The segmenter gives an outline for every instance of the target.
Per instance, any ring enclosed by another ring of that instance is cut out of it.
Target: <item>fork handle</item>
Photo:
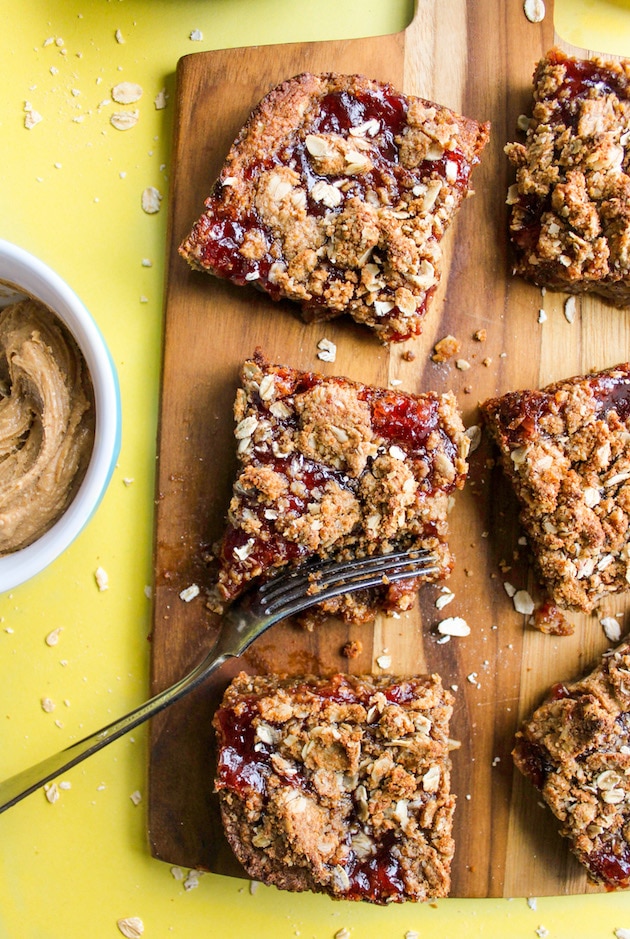
[[[196,688],[230,656],[226,653],[216,655],[214,649],[204,660],[183,678],[122,717],[63,750],[22,771],[0,783],[0,814],[36,790],[133,729]]]

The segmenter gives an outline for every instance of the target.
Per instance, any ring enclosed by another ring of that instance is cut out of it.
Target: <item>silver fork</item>
[[[340,563],[324,562],[305,564],[269,581],[247,594],[230,608],[224,616],[216,642],[204,659],[184,677],[124,716],[76,743],[0,783],[0,812],[5,811],[28,795],[183,697],[197,687],[229,658],[240,656],[252,642],[278,621],[333,597],[390,582],[428,575],[438,570],[435,557],[426,551],[406,551]]]

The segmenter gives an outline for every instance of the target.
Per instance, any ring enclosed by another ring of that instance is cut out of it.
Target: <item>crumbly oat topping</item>
[[[613,887],[628,887],[630,881],[630,646],[626,643],[605,653],[600,664],[587,676],[579,681],[555,685],[548,698],[518,732],[513,756],[516,766],[539,789],[544,800],[561,822],[561,834],[570,840],[572,849],[593,881]]]
[[[251,677],[242,672],[231,684],[214,719],[220,747],[216,787],[219,793],[225,830],[230,844],[252,878],[286,889],[326,892],[334,897],[383,903],[407,899],[421,900],[448,895],[453,844],[451,832],[454,797],[450,794],[449,725],[453,698],[436,676],[409,678],[335,675],[331,678]]]
[[[242,285],[250,281],[276,299],[284,297],[300,303],[307,321],[329,319],[345,313],[373,329],[383,341],[398,341],[419,334],[424,313],[440,279],[441,239],[469,190],[470,175],[488,138],[490,128],[423,99],[403,96],[387,85],[359,76],[301,74],[273,89],[253,112],[232,147],[201,218],[179,250],[191,265]]]
[[[299,563],[312,556],[343,558],[383,553],[406,547],[426,548],[436,553],[438,568],[432,580],[448,575],[453,563],[447,544],[449,497],[464,484],[469,443],[452,393],[415,395],[367,386],[345,379],[269,365],[259,355],[244,364],[234,409],[239,470],[229,508],[227,531],[216,553],[219,568],[216,591],[210,602],[219,612],[253,580],[271,574],[284,565]],[[329,601],[323,609],[356,623],[373,619],[376,609],[405,610],[412,605],[418,582],[407,581]]]
[[[480,407],[490,433],[499,448],[502,466],[513,485],[521,507],[520,518],[541,579],[555,603],[563,609],[590,612],[607,596],[630,589],[630,365],[624,364],[611,369],[554,383],[539,391],[517,391],[484,402]]]
[[[584,60],[571,58],[554,48],[538,63],[534,76],[534,115],[519,124],[526,134],[525,142],[509,143],[505,150],[516,171],[516,181],[510,188],[507,200],[511,207],[510,235],[516,256],[515,272],[541,285],[571,293],[598,292],[620,307],[630,304],[630,61],[607,62],[599,58]]]

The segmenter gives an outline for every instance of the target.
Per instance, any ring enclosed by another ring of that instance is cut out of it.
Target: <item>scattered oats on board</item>
[[[251,880],[249,884],[249,891],[252,896],[255,895],[261,885],[260,881]]]
[[[621,626],[618,620],[614,617],[603,617],[600,622],[607,639],[614,643],[618,642],[621,636]]]
[[[546,939],[549,935],[549,930],[545,927],[543,925],[539,925],[536,930],[536,934],[538,935],[539,939]]]
[[[170,872],[173,878],[177,881],[184,881],[184,872],[181,867],[177,866],[173,866],[170,868]]]
[[[193,29],[189,35],[190,40],[195,41],[203,41],[203,35],[202,31],[198,29]]]
[[[470,442],[469,453],[473,453],[480,445],[482,437],[482,431],[480,425],[472,425],[465,430],[465,434],[468,438]]]
[[[435,607],[439,610],[441,610],[451,602],[454,600],[456,594],[452,593],[448,588],[438,596],[435,602]]]
[[[391,655],[387,654],[382,654],[377,657],[376,662],[379,668],[386,669],[390,667],[392,663],[392,659]]]
[[[542,323],[546,322],[547,318],[547,315],[545,310],[541,308],[540,308],[538,312],[538,323]]]
[[[544,0],[524,0],[523,8],[525,15],[529,22],[534,23],[539,23],[544,20],[546,12]]]
[[[419,939],[420,935],[417,931],[413,930],[407,930],[404,935],[404,939]]]
[[[141,200],[142,210],[148,214],[154,214],[159,212],[162,199],[162,195],[156,187],[150,186],[143,189]]]
[[[179,597],[185,602],[189,602],[199,595],[200,589],[197,584],[193,584],[179,592]]]
[[[142,800],[142,795],[140,791],[136,790],[130,795],[130,799],[135,806],[139,805]]]
[[[154,98],[154,105],[156,110],[166,109],[167,105],[168,96],[166,92],[166,89],[162,89]]]
[[[115,40],[120,44],[124,44],[125,40],[121,30],[117,29],[115,32]]]
[[[350,933],[348,929],[343,927],[337,931],[334,935],[334,939],[350,939]]]
[[[516,588],[509,582],[505,581],[503,584],[504,589],[509,598],[513,598],[516,593]]]
[[[456,362],[456,368],[462,371],[467,371],[471,367],[469,362],[464,359],[458,359]]]
[[[318,351],[317,358],[326,362],[335,362],[337,347],[332,341],[326,338],[322,338],[317,344]]]
[[[630,929],[621,928],[617,928],[614,932],[614,936],[618,939],[630,939]]]
[[[120,112],[114,112],[110,118],[110,122],[114,128],[121,131],[125,131],[133,127],[138,123],[139,117],[139,111],[136,109],[130,111]]]
[[[96,570],[94,574],[95,580],[99,591],[106,591],[109,587],[109,581],[107,572],[103,568],[99,566]]]
[[[471,630],[466,621],[462,617],[454,616],[445,619],[438,623],[437,630],[442,635],[456,637],[465,637],[469,635]]]
[[[119,919],[117,922],[117,926],[119,930],[126,939],[138,939],[144,934],[144,925],[142,920],[136,916]]]
[[[564,315],[568,323],[572,324],[574,322],[576,310],[576,300],[575,296],[570,296],[565,300],[564,307]]]
[[[143,93],[142,87],[136,83],[127,81],[123,81],[113,87],[111,93],[112,99],[119,104],[130,104],[139,101]]]
[[[51,713],[55,708],[55,703],[51,698],[47,697],[43,697],[40,702],[42,710],[47,713]]]
[[[526,615],[530,615],[534,612],[535,606],[534,602],[527,590],[517,590],[513,597],[513,604],[516,612]]]

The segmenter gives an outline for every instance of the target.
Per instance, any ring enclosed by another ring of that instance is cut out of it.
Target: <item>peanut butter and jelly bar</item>
[[[513,757],[516,766],[533,784],[561,823],[561,834],[569,839],[574,853],[587,870],[590,880],[611,888],[630,886],[630,646],[626,643],[605,653],[597,668],[585,678],[571,683],[559,683],[552,688],[548,698],[518,732]]]
[[[336,899],[365,900],[380,904],[447,896],[450,886],[450,869],[454,846],[451,832],[455,799],[450,790],[449,725],[453,699],[436,675],[412,678],[335,675],[329,678],[264,676],[252,677],[242,673],[231,683],[213,721],[220,746],[215,787],[219,794],[224,829],[233,851],[251,878],[286,890],[324,892]]]
[[[561,608],[590,613],[603,598],[630,589],[630,365],[624,364],[610,369],[553,383],[541,390],[511,392],[483,403],[481,409],[488,429],[499,448],[502,467],[512,483],[520,504],[520,518],[539,574],[552,599]]]
[[[538,63],[534,75],[534,103],[532,119],[520,118],[527,135],[524,143],[510,143],[505,150],[516,169],[516,181],[507,193],[511,209],[510,234],[516,257],[515,272],[539,285],[571,293],[596,292],[620,307],[630,304],[630,60],[575,59],[554,48]]]
[[[488,139],[489,127],[425,100],[400,94],[389,85],[356,75],[302,73],[274,88],[254,110],[232,146],[203,213],[179,249],[190,265],[241,285],[254,284],[276,300],[285,297],[300,304],[306,321],[329,319],[345,313],[373,329],[382,341],[401,341],[419,333],[424,312],[439,282],[441,265],[440,240],[469,190],[471,171]]]
[[[215,556],[219,563],[217,588],[211,602],[220,610],[253,581],[313,557],[342,560],[409,548],[427,548],[436,555],[436,571],[425,579],[441,579],[449,574],[453,563],[447,542],[447,513],[452,492],[465,484],[468,443],[453,394],[428,393],[416,395],[364,385],[342,378],[270,365],[259,355],[244,364],[235,403],[237,451],[240,464],[229,509],[227,529]],[[418,584],[415,578],[332,600],[319,606],[354,623],[372,620],[377,610],[403,610],[412,606]]]

